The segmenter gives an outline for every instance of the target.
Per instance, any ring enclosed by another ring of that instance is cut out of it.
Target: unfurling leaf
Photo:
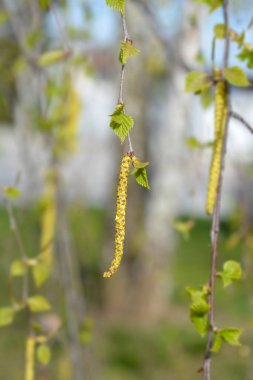
[[[121,142],[122,144],[133,126],[134,122],[131,116],[125,114],[124,111],[124,105],[122,104],[118,104],[115,109],[115,110],[111,116],[110,126],[118,137],[120,138]]]
[[[33,312],[38,312],[47,311],[51,309],[51,307],[49,303],[44,297],[40,295],[36,295],[28,298],[27,302],[29,309]]]
[[[216,331],[215,333],[215,337],[211,351],[214,352],[219,352],[220,349],[222,345],[222,343],[227,343],[233,346],[239,346],[242,344],[238,341],[242,333],[242,330],[237,328],[224,328],[226,329],[221,329]]]
[[[228,286],[230,284],[235,281],[238,281],[241,277],[242,273],[241,264],[235,261],[231,260],[226,262],[225,262],[223,266],[223,272],[219,273],[220,277],[222,278],[224,287]]]
[[[106,0],[106,4],[110,7],[115,9],[119,11],[123,14],[124,14],[125,8],[125,0]]]
[[[36,352],[38,361],[42,364],[45,365],[46,365],[50,362],[51,358],[51,351],[48,345],[44,344],[40,344],[38,347]]]
[[[192,71],[187,74],[185,80],[185,91],[188,92],[192,92],[194,93],[202,91],[207,89],[212,86],[212,80],[209,75],[203,72]]]
[[[218,331],[216,332],[215,333],[215,338],[212,346],[211,351],[212,352],[216,353],[219,352],[222,345],[223,340],[222,339],[221,333],[222,332]]]
[[[134,169],[131,173],[131,175],[134,175],[137,183],[144,187],[148,189],[150,189],[150,187],[148,181],[147,173],[146,168],[149,164],[149,162],[141,162],[137,157],[133,156],[132,159]]]
[[[0,308],[0,327],[6,326],[11,324],[13,322],[14,316],[14,312],[13,308],[9,307],[4,307]]]
[[[224,71],[224,76],[230,84],[240,87],[246,87],[250,85],[250,83],[245,72],[239,67],[235,66],[227,68]]]
[[[239,339],[242,333],[242,330],[237,328],[225,328],[227,329],[222,329],[221,332],[222,340],[227,343],[234,346],[240,346],[241,344],[239,341]]]
[[[132,42],[132,41],[128,39],[127,41],[121,41],[119,57],[119,60],[122,65],[125,65],[127,61],[130,57],[140,53],[140,50],[133,47]]]
[[[193,324],[198,333],[202,336],[205,336],[209,329],[209,321],[207,316],[206,315],[202,316],[198,317],[200,316],[191,315],[190,317]]]
[[[208,304],[207,299],[209,293],[209,289],[207,287],[203,286],[202,288],[198,289],[188,287],[186,290],[189,295],[191,299],[190,312],[190,318],[197,331],[198,331],[201,336],[204,336],[207,332],[209,328],[209,322],[208,317],[207,315],[210,309],[210,305]]]

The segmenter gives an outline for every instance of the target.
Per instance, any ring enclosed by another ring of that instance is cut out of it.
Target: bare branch
[[[241,116],[235,112],[231,110],[230,113],[230,117],[232,117],[234,119],[239,121],[240,122],[253,134],[253,127]]]

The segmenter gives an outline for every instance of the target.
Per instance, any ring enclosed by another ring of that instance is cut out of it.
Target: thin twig
[[[219,181],[216,196],[216,200],[212,219],[211,236],[211,268],[209,282],[210,291],[209,302],[210,307],[209,316],[209,321],[210,327],[209,327],[203,370],[203,380],[211,380],[211,352],[213,337],[216,328],[215,323],[215,284],[216,268],[218,252],[218,243],[220,222],[221,202],[221,197],[225,165],[225,159],[227,147],[227,142],[229,125],[230,109],[229,87],[228,86],[227,102],[226,106],[228,110],[226,117],[224,134],[221,160]],[[228,32],[227,33],[224,50],[223,69],[224,69],[228,66],[230,43]],[[228,12],[229,0],[225,0],[223,5],[224,21],[227,32],[229,29],[229,16]]]
[[[53,2],[52,2],[51,6],[51,10],[56,23],[59,35],[63,45],[64,49],[66,52],[70,52],[71,50],[71,45],[68,36],[59,16],[57,8]]]
[[[120,86],[118,102],[119,104],[123,104],[124,103],[123,98],[124,85],[125,71],[125,64],[123,64],[121,70]],[[126,20],[125,13],[121,15],[124,38],[124,42],[125,42],[129,39],[129,35]],[[131,139],[130,134],[129,132],[128,135],[128,139],[129,149],[131,153],[133,152],[133,148]]]
[[[16,220],[11,203],[8,199],[4,200],[8,217],[11,231],[12,231],[19,249],[21,257],[24,263],[27,261],[27,256],[23,242],[21,236]],[[27,299],[28,295],[28,274],[26,270],[23,277],[23,283],[22,296],[24,301]]]
[[[230,113],[230,117],[239,121],[253,134],[253,127],[241,116],[235,112],[231,110]]]

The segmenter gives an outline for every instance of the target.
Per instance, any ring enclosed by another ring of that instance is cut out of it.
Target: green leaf
[[[136,182],[140,185],[148,189],[150,189],[150,187],[148,181],[147,172],[145,168],[141,168],[143,169],[134,169],[137,171],[133,174],[135,175]]]
[[[14,312],[13,308],[9,307],[4,307],[0,308],[0,327],[6,326],[11,324],[13,322],[14,316]]]
[[[222,339],[221,331],[217,331],[216,333],[215,331],[215,338],[212,346],[211,351],[212,352],[216,353],[219,352],[222,345],[223,340]]]
[[[10,271],[11,275],[15,277],[22,276],[25,274],[26,270],[26,266],[22,260],[16,260],[11,263]]]
[[[125,10],[125,0],[106,0],[106,4],[110,7],[115,9],[119,11],[123,14],[124,14]]]
[[[207,302],[203,300],[198,300],[200,301],[191,304],[190,307],[190,311],[192,316],[200,317],[205,315],[209,312],[210,308],[210,306]]]
[[[132,56],[136,55],[140,53],[140,50],[133,47],[132,42],[131,40],[127,40],[125,43],[125,41],[121,41],[119,57],[119,60],[122,65],[125,65],[128,59]]]
[[[207,315],[198,317],[200,316],[191,315],[191,320],[194,326],[198,332],[201,336],[205,336],[209,329],[209,321]]]
[[[190,318],[197,331],[198,331],[201,336],[204,336],[207,332],[209,328],[209,322],[207,314],[210,310],[210,306],[207,301],[207,299],[210,289],[205,286],[203,286],[200,290],[198,289],[188,287],[186,290],[189,295],[191,299],[190,312]]]
[[[6,187],[3,189],[6,196],[10,199],[15,199],[19,197],[20,195],[20,190],[18,188],[14,187]]]
[[[219,273],[222,278],[224,287],[228,286],[228,285],[234,281],[238,281],[241,277],[242,273],[241,264],[235,261],[231,260],[226,262],[225,262],[223,266],[223,272]]]
[[[37,349],[36,352],[37,358],[40,363],[44,365],[46,365],[50,362],[51,358],[51,351],[48,345],[44,344],[40,344]]]
[[[188,92],[193,92],[193,93],[205,90],[212,86],[212,81],[209,75],[203,72],[191,71],[193,72],[189,72],[186,76],[185,83],[185,91]]]
[[[39,0],[39,4],[41,9],[45,11],[48,10],[49,10],[49,9],[51,5],[51,0]]]
[[[36,296],[29,297],[27,301],[28,305],[28,306],[32,312],[38,312],[47,311],[51,309],[51,307],[48,301],[44,297],[40,295],[36,295]]]
[[[111,116],[110,126],[118,137],[120,138],[121,142],[122,144],[133,126],[134,122],[131,116],[125,114],[124,111],[124,104],[120,104],[116,106],[115,110]]]
[[[221,330],[221,336],[223,341],[231,345],[236,346],[240,346],[241,344],[239,341],[239,339],[242,333],[242,330],[237,328],[227,328]]]
[[[226,38],[227,30],[226,25],[224,24],[216,24],[214,27],[214,32],[215,38],[219,39],[223,39]]]
[[[43,67],[51,65],[59,62],[64,61],[69,57],[69,53],[63,50],[52,50],[54,51],[50,51],[43,54],[38,58],[38,62],[37,62],[40,67]]]
[[[230,84],[240,87],[246,87],[250,85],[250,81],[249,83],[246,73],[239,67],[235,66],[227,68],[224,71],[224,76]]]

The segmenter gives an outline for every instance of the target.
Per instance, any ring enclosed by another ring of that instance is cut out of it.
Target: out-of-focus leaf
[[[239,67],[235,66],[227,68],[224,71],[224,76],[230,84],[232,84],[235,86],[242,87],[246,87],[250,85],[250,83],[245,72]]]
[[[0,308],[0,327],[6,326],[11,324],[13,322],[14,316],[14,312],[13,308],[9,307],[4,307]]]
[[[37,358],[40,363],[44,365],[50,364],[49,363],[51,359],[51,350],[48,345],[44,344],[40,344],[37,349],[36,352]]]
[[[28,306],[32,312],[39,312],[46,311],[50,310],[51,307],[48,301],[43,296],[39,295],[34,295],[36,296],[29,297],[27,301]]]
[[[194,71],[187,73],[185,80],[185,91],[188,92],[192,92],[194,93],[202,91],[212,86],[212,81],[209,75],[203,72]]]

